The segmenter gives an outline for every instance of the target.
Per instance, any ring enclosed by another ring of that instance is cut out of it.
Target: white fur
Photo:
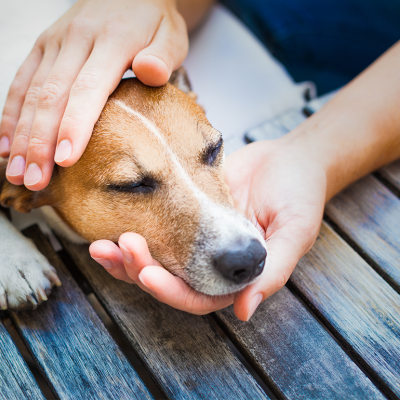
[[[38,290],[50,291],[52,285],[48,274],[55,271],[46,258],[40,253],[32,242],[24,236],[0,213],[0,296],[6,296],[9,308],[18,308],[29,303],[28,296],[32,295],[37,298]]]
[[[198,244],[191,262],[186,269],[186,276],[182,276],[193,288],[210,295],[219,295],[231,293],[242,289],[249,283],[238,285],[225,279],[213,269],[212,260],[213,255],[228,248],[243,240],[251,238],[259,240],[266,249],[265,241],[255,226],[233,209],[216,204],[203,192],[195,184],[180,162],[177,156],[170,147],[156,126],[147,118],[121,101],[116,99],[115,103],[125,111],[134,116],[151,132],[169,156],[178,176],[193,193],[201,208],[201,222],[197,240]]]

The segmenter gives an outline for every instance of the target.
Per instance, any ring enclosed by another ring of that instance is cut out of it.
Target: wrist
[[[352,161],[351,157],[347,157],[344,145],[340,140],[337,140],[336,129],[340,129],[338,124],[332,124],[330,120],[325,116],[322,118],[311,118],[307,120],[284,137],[283,140],[288,149],[305,163],[312,164],[314,168],[324,172],[326,179],[326,202],[353,181],[359,178],[359,172]]]

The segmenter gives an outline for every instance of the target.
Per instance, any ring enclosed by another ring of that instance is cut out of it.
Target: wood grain
[[[272,387],[279,398],[298,399],[383,399],[384,397],[334,340],[310,314],[288,289],[285,287],[261,304],[249,322],[241,322],[235,317],[232,307],[215,313],[230,339],[242,350],[248,360],[266,382]]]
[[[364,253],[376,263],[377,270],[394,286],[400,291],[400,200],[373,176],[367,176],[354,184],[331,200],[326,207],[326,214],[349,238],[362,248]]]
[[[2,322],[0,320],[0,400],[21,400],[28,399],[43,400],[45,399],[41,391],[26,364],[12,340]]]
[[[264,399],[268,398],[258,385],[254,379],[231,352],[223,340],[211,327],[208,321],[203,317],[181,312],[159,302],[137,287],[114,279],[100,266],[91,259],[87,246],[71,244],[61,239],[63,245],[89,281],[100,301],[121,330],[128,342],[139,356],[165,395],[171,399]]]
[[[399,191],[400,191],[400,160],[398,160],[384,167],[379,170],[380,174],[388,181]]]
[[[152,397],[133,368],[114,342],[98,316],[93,309],[69,273],[38,228],[34,226],[25,230],[24,234],[34,240],[35,244],[57,270],[63,286],[55,289],[47,302],[39,306],[36,310],[16,313],[11,313],[11,318],[39,367],[48,380],[50,386],[60,399],[97,399],[151,399]]]
[[[292,284],[302,293],[304,297],[327,322],[343,343],[374,378],[389,397],[395,398],[400,395],[400,296],[360,257],[327,225],[323,222],[319,237],[312,250],[303,257],[294,271],[291,278]]]

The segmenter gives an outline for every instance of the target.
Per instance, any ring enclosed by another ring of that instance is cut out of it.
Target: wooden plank
[[[307,311],[288,289],[285,287],[262,303],[249,322],[241,322],[235,316],[231,307],[216,313],[218,320],[223,326],[226,333],[245,355],[248,360],[262,378],[272,387],[279,398],[296,399],[379,399],[385,398],[335,341]]]
[[[39,306],[36,310],[15,313],[11,313],[11,318],[39,367],[48,380],[50,386],[60,399],[151,399],[152,397],[133,368],[113,340],[97,315],[59,258],[36,226],[23,231],[27,236],[34,240],[40,251],[48,258],[50,263],[56,268],[63,285],[53,291],[47,302]]]
[[[181,312],[159,302],[137,287],[114,279],[104,269],[91,259],[87,246],[68,243],[65,239],[59,239],[88,280],[102,304],[119,327],[130,345],[139,356],[165,395],[171,399],[264,399],[268,398],[258,385],[254,379],[231,352],[223,340],[211,327],[205,318]]]
[[[12,340],[2,322],[0,320],[0,400],[11,400],[36,399],[40,400],[45,399],[33,376]]]
[[[389,398],[397,398],[400,394],[400,296],[360,257],[324,222],[319,237],[312,250],[303,257],[294,271],[291,278],[291,282],[329,325],[343,343],[371,375]]]
[[[400,160],[398,160],[384,167],[379,170],[380,174],[388,181],[399,191],[400,191]]]
[[[326,207],[326,214],[351,240],[355,242],[376,265],[375,267],[384,278],[400,291],[400,200],[373,176],[367,176],[351,186],[330,201]]]

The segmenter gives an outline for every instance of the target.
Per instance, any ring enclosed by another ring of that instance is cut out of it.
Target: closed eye
[[[130,182],[115,184],[110,184],[107,186],[108,190],[125,193],[146,194],[153,193],[157,187],[158,183],[155,179],[148,177],[143,177],[140,181],[134,182]]]
[[[223,146],[223,140],[221,136],[219,140],[216,144],[214,143],[207,147],[204,153],[203,154],[203,159],[204,163],[211,166],[211,165],[215,165],[216,162],[219,157],[220,154]]]

